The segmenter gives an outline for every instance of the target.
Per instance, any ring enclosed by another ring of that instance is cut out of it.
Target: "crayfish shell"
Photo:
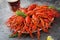
[[[50,23],[48,24],[51,25],[54,20],[54,18],[52,18]],[[24,34],[28,34],[30,32],[21,32]],[[34,33],[38,31],[33,31],[35,32],[31,32]],[[40,31],[42,30],[41,28]],[[20,32],[19,30],[18,32]]]

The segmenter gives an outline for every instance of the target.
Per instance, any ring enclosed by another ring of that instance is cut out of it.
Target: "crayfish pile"
[[[57,18],[58,12],[57,13],[56,9],[52,8],[48,8],[50,7],[45,5],[40,6],[35,4],[33,4],[31,5],[26,8],[20,8],[19,11],[24,13],[24,16],[21,12],[22,15],[16,15],[16,14],[10,17],[7,22],[7,26],[9,26],[9,28],[13,31],[13,35],[16,35],[14,34],[18,33],[18,37],[19,37],[24,33],[29,33],[32,38],[33,38],[33,34],[32,33],[36,31],[37,33],[37,37],[39,40],[40,36],[40,29],[44,31],[44,32],[48,32],[48,29],[52,27],[50,26],[53,21],[56,16]]]

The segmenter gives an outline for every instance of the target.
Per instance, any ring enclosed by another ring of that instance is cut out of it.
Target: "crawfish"
[[[33,24],[37,26],[39,22],[38,17],[36,15],[32,15],[32,22],[35,23]]]
[[[25,13],[27,13],[27,9],[25,8],[20,8],[20,12],[21,11]]]
[[[32,9],[36,8],[36,4],[33,4],[29,6],[27,10],[34,10]]]
[[[26,24],[30,24],[31,22],[31,18],[28,16],[25,18]]]

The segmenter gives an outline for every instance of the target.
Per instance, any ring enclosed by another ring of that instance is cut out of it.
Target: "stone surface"
[[[10,8],[6,0],[0,0],[0,40],[32,40],[29,36],[29,35],[25,37],[24,38],[24,34],[21,38],[22,39],[16,38],[9,38],[9,36],[11,33],[9,29],[6,25],[5,23],[8,18],[12,15],[13,15],[11,10],[10,9]],[[50,35],[56,40],[60,40],[60,18],[58,18],[55,20],[55,24],[54,22],[51,29],[49,29],[50,34],[49,32],[49,34],[42,32],[41,31],[41,35],[40,40],[46,40],[46,37]],[[34,0],[23,0],[25,1],[21,0],[21,5],[22,7],[26,7],[31,4],[34,3],[36,3],[40,5],[44,5],[45,2],[37,0],[38,1]],[[38,40],[37,39],[34,35],[34,40]],[[52,6],[52,3],[47,4],[50,5],[51,4]]]

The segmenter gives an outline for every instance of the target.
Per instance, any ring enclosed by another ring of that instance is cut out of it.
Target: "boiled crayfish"
[[[13,32],[12,36],[13,34],[14,36],[17,32],[18,33],[18,37],[19,37],[23,34],[21,33],[25,33],[25,32],[30,34],[30,35],[33,39],[33,34],[32,34],[35,30],[37,32],[37,36],[39,40],[40,38],[40,30],[41,28],[44,32],[48,32],[48,29],[52,26],[50,26],[54,19],[58,14],[59,13],[55,10],[57,9],[52,8],[48,8],[50,7],[45,5],[44,6],[40,6],[35,4],[30,5],[28,8],[20,8],[20,10],[18,11],[21,11],[17,13],[21,13],[17,15],[14,15],[8,19],[7,24],[9,27]]]

